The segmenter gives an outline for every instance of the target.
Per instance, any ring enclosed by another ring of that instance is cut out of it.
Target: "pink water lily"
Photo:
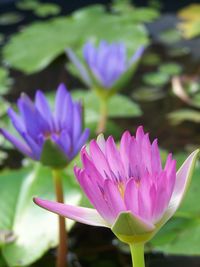
[[[135,138],[127,130],[122,136],[119,149],[117,147],[111,135],[106,141],[102,134],[96,140],[92,140],[89,145],[89,150],[85,146],[81,152],[81,156],[83,168],[75,167],[75,174],[80,185],[94,207],[95,208],[76,207],[36,198],[34,200],[36,204],[48,210],[69,218],[89,225],[109,227],[119,238],[140,236],[149,233],[151,237],[175,212],[179,206],[187,189],[199,150],[194,151],[186,160],[176,174],[176,162],[172,157],[170,153],[163,168],[156,138],[151,145],[148,132],[145,134],[142,127],[138,127]]]

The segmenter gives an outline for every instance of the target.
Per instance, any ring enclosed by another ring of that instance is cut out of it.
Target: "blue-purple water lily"
[[[70,48],[66,48],[66,53],[71,61],[75,66],[79,72],[82,79],[85,84],[90,87],[94,87],[94,86],[106,89],[110,89],[115,86],[115,85],[122,76],[124,74],[138,61],[144,51],[144,47],[140,47],[131,58],[128,59],[127,50],[125,44],[121,42],[115,43],[110,44],[105,41],[101,41],[98,47],[96,47],[90,42],[86,43],[83,48],[83,52],[84,64],[81,62]]]
[[[35,98],[35,103],[23,92],[17,102],[18,109],[20,114],[18,114],[11,108],[8,109],[8,115],[10,118],[13,125],[22,138],[17,138],[11,134],[5,129],[0,129],[0,133],[8,140],[19,150],[26,155],[35,160],[40,160],[43,150],[44,145],[47,140],[50,140],[66,158],[66,164],[73,159],[87,140],[89,136],[89,129],[83,130],[82,119],[82,108],[81,103],[73,101],[70,94],[62,83],[58,88],[55,99],[55,105],[54,112],[52,112],[49,104],[43,93],[39,89],[36,93]]]

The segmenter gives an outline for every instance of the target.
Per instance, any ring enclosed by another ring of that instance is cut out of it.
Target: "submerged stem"
[[[145,267],[144,254],[144,243],[135,243],[133,244],[129,244],[131,252],[132,260],[132,266],[135,267]]]
[[[59,215],[58,221],[59,219],[59,243],[58,247],[57,256],[56,267],[67,267],[67,259],[66,261],[67,253],[67,235],[65,218],[60,216]],[[60,172],[59,170],[53,170],[53,175],[55,187],[56,198],[57,202],[62,203],[64,203],[64,199],[62,183],[61,179]]]
[[[100,101],[100,120],[99,120],[96,132],[97,134],[104,133],[106,129],[106,125],[108,116],[108,99],[104,98],[101,98]]]

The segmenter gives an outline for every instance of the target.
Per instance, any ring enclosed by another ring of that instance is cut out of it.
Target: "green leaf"
[[[152,73],[148,73],[143,76],[143,80],[145,84],[153,86],[158,87],[164,86],[169,80],[169,75],[165,73],[159,72],[150,72]]]
[[[25,0],[20,0],[22,1],[18,1],[16,4],[16,5],[18,9],[26,10],[30,10],[34,9],[33,10],[41,5],[41,3],[40,3],[36,0],[27,0],[29,1]]]
[[[161,32],[159,36],[159,39],[166,44],[173,44],[177,42],[181,41],[182,37],[181,39],[181,34],[180,30],[179,30],[175,28],[176,29],[169,29]]]
[[[9,12],[11,13],[7,13],[1,14],[0,19],[0,25],[7,25],[14,24],[20,22],[23,18],[23,17],[20,13],[14,12]]]
[[[55,15],[59,14],[61,9],[58,5],[51,3],[48,3],[44,4],[39,4],[35,9],[34,7],[34,12],[37,16],[42,17],[50,16],[51,15]]]
[[[7,93],[12,82],[12,81],[9,77],[9,75],[8,70],[2,67],[0,67],[0,94],[4,94]]]
[[[57,216],[41,209],[34,204],[32,200],[33,196],[38,196],[45,199],[54,200],[55,198],[54,187],[51,172],[48,168],[44,167],[37,163],[32,166],[25,169],[14,171],[6,171],[0,174],[1,183],[0,194],[0,229],[6,229],[11,230],[16,238],[14,242],[9,244],[5,244],[2,251],[4,257],[9,266],[26,266],[32,263],[41,257],[49,248],[53,248],[58,244],[57,223]],[[63,183],[64,185],[65,201],[73,205],[77,205],[80,202],[81,196],[80,190],[74,178],[72,167],[74,163],[66,170],[62,172]],[[68,229],[70,229],[73,223],[72,221],[68,221]]]
[[[132,95],[134,99],[141,101],[155,101],[164,97],[165,96],[165,92],[159,88],[143,87],[135,89],[134,88]]]
[[[182,110],[177,110],[172,112],[168,114],[168,117],[172,124],[177,125],[183,122],[184,121],[191,121],[197,123],[199,123],[200,121],[200,112],[190,109],[180,109]]]
[[[182,31],[184,37],[187,38],[193,38],[200,35],[200,18],[199,16],[200,4],[192,4],[186,7],[185,7],[179,11],[178,15],[182,20],[186,20],[178,24],[178,26]]]
[[[136,117],[141,115],[142,114],[140,109],[138,105],[135,103],[129,98],[125,96],[118,94],[111,97],[108,103],[108,113],[110,118],[114,118],[119,117],[117,118],[130,117]],[[86,123],[91,122],[97,122],[99,118],[99,113],[100,107],[99,100],[95,93],[93,91],[79,90],[75,90],[72,94],[75,99],[80,100],[82,101],[85,108],[85,117]]]
[[[200,244],[200,227],[199,223],[197,223],[191,220],[185,220],[187,219],[181,221],[179,225],[176,225],[173,221],[173,220],[169,223],[168,227],[172,229],[166,230],[165,230],[157,235],[156,239],[151,241],[153,242],[150,244],[154,246],[154,250],[160,251],[164,253],[171,254],[180,255],[195,256],[199,256],[200,254],[199,250]]]
[[[173,63],[166,63],[159,66],[159,71],[163,73],[171,76],[173,75],[177,75],[181,73],[182,69],[182,67],[178,64],[171,62]]]
[[[144,26],[138,23],[122,23],[120,16],[107,13],[101,8],[88,7],[72,14],[72,16],[62,17],[53,19],[43,22],[39,22],[29,25],[20,32],[12,36],[10,40],[3,50],[4,60],[11,66],[27,73],[32,73],[41,70],[53,61],[58,56],[63,53],[66,47],[70,47],[80,49],[84,42],[88,41],[89,39],[98,42],[103,39],[104,39],[110,42],[117,41],[123,41],[127,46],[129,55],[131,55],[142,45],[148,44],[148,39],[147,32],[144,27]],[[21,49],[21,47],[26,47],[26,49]]]

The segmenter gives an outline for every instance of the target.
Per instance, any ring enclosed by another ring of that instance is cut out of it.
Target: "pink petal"
[[[103,134],[99,134],[97,138],[97,143],[100,148],[105,155],[105,142],[104,135]]]
[[[142,159],[140,160],[143,160],[143,164],[145,165],[145,169],[147,169],[149,173],[152,173],[151,158],[152,154],[151,156],[151,144],[149,138],[149,134],[145,134],[144,138],[143,136],[141,151],[142,149]]]
[[[134,178],[132,178],[127,182],[124,195],[124,199],[127,210],[131,211],[134,214],[139,214],[139,209],[138,192],[138,188],[137,186]]]
[[[152,169],[152,173],[160,173],[162,169],[161,159],[158,146],[157,139],[155,139],[152,144],[152,150],[151,159]]]
[[[123,166],[121,160],[119,152],[116,147],[113,137],[110,136],[107,141],[106,144],[106,157],[109,164],[110,168],[114,174],[116,178],[117,179],[121,181],[125,178],[125,174]]]
[[[110,210],[109,206],[108,206],[104,196],[103,187],[99,186],[96,180],[92,177],[86,174],[84,170],[80,170],[78,174],[77,178],[80,184],[86,195],[92,204],[99,213],[104,219],[110,223],[114,220],[112,219],[116,217],[115,216],[112,210]]]
[[[86,224],[96,226],[109,227],[109,226],[97,212],[96,210],[88,208],[83,207],[79,207],[73,206],[51,201],[45,200],[38,198],[34,198],[33,201],[39,206],[52,212],[67,218]]]
[[[110,178],[111,177],[110,170],[109,166],[104,154],[100,148],[99,147],[95,140],[92,140],[90,143],[90,153],[93,163],[101,175],[105,178],[107,178],[107,174]]]
[[[126,177],[129,177],[129,171],[130,165],[129,161],[130,153],[130,146],[131,138],[132,138],[130,133],[127,131],[126,130],[122,136],[120,144],[120,155],[122,163],[123,164],[126,175]]]
[[[137,129],[136,134],[136,139],[138,143],[141,143],[144,136],[144,133],[143,126],[139,126]]]
[[[125,211],[126,209],[122,196],[120,194],[119,189],[118,189],[116,184],[114,184],[112,180],[108,179],[106,179],[104,183],[104,187],[103,188],[105,193],[105,197],[107,201],[108,206],[111,208],[116,218],[120,212]]]
[[[180,205],[184,197],[190,183],[195,165],[198,155],[200,151],[199,148],[189,155],[189,156],[184,162],[178,171],[176,177],[175,185],[173,193],[169,204],[167,209],[162,218],[158,223],[157,222],[159,228],[160,227],[167,221],[171,218],[176,211]]]

